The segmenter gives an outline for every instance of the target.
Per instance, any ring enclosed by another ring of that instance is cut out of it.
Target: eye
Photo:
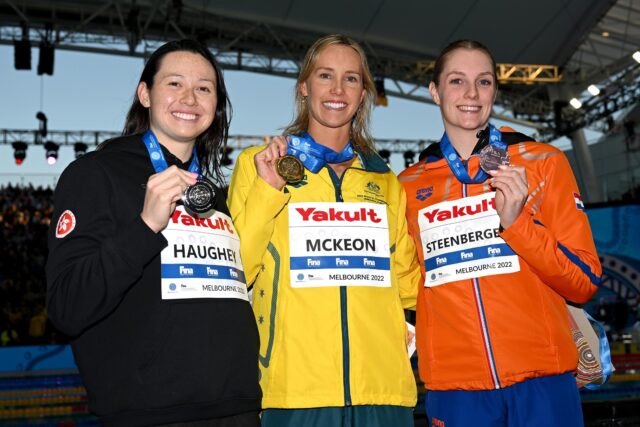
[[[352,75],[348,76],[347,75],[346,79],[348,82],[355,83],[359,82],[359,80],[358,76]]]
[[[198,89],[199,90],[206,93],[211,93],[212,91],[210,87],[206,86],[203,86]]]
[[[482,79],[477,83],[481,86],[484,86],[489,87],[493,85],[493,81],[490,79]]]
[[[177,81],[169,81],[168,84],[170,86],[179,87],[180,85],[181,84]]]
[[[331,75],[329,73],[323,72],[319,74],[319,77],[322,79],[330,79],[331,77]]]
[[[463,83],[462,79],[458,78],[453,78],[448,82],[451,84],[455,85],[459,85]]]

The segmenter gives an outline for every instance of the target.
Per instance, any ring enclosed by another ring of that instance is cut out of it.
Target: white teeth
[[[175,112],[171,114],[173,114],[176,117],[186,120],[195,120],[197,116],[195,114],[191,114]]]
[[[481,107],[477,106],[459,106],[459,110],[460,109],[463,111],[479,111]]]
[[[324,102],[323,105],[324,106],[328,108],[335,109],[339,109],[344,108],[348,105],[346,103],[338,102]]]

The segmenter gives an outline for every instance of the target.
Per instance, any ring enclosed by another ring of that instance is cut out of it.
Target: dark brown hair
[[[433,72],[432,80],[437,87],[440,82],[440,76],[448,58],[452,52],[459,49],[478,50],[484,53],[489,57],[492,64],[492,68],[494,79],[497,85],[496,62],[494,57],[490,50],[486,46],[479,42],[474,40],[459,40],[451,43],[442,50],[436,59]]]
[[[200,55],[208,61],[212,66],[216,75],[216,88],[217,104],[214,119],[210,127],[197,137],[195,145],[202,174],[211,177],[222,185],[224,181],[220,161],[225,151],[232,111],[221,69],[209,49],[203,44],[197,41],[189,39],[167,42],[151,54],[143,70],[138,84],[144,82],[150,91],[154,83],[154,79],[161,66],[163,58],[171,52],[189,52]],[[141,104],[136,91],[132,104],[127,115],[123,131],[124,136],[143,133],[149,129],[150,121],[148,109]]]

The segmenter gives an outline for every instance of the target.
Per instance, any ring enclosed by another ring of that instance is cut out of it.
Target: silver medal
[[[185,208],[190,213],[196,216],[208,216],[205,214],[212,212],[215,205],[216,197],[216,191],[214,185],[207,179],[203,177],[197,181],[194,185],[190,186],[183,192],[182,201]]]

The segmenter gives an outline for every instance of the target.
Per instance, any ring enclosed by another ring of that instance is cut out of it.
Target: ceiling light
[[[575,109],[580,109],[582,105],[581,101],[576,98],[572,98],[569,102],[571,106]]]
[[[587,89],[591,95],[595,96],[599,95],[600,91],[599,88],[592,84]]]
[[[46,156],[47,163],[50,165],[54,165],[58,159],[58,155],[59,145],[55,143],[51,142],[46,142],[48,143],[44,144],[44,148],[46,152],[45,156]]]

